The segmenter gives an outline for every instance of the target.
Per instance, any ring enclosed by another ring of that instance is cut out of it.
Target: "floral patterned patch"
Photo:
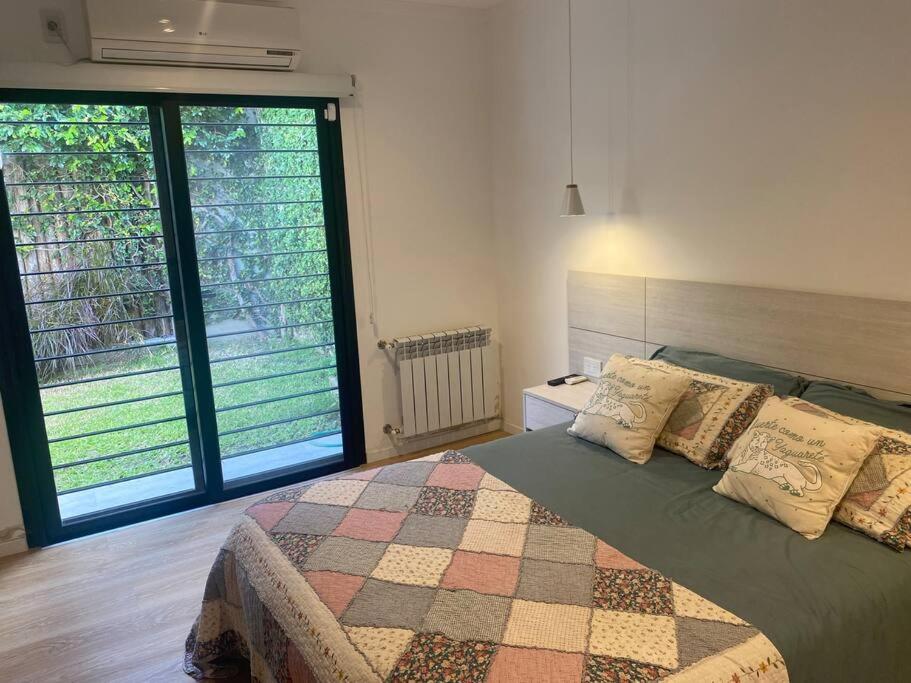
[[[401,683],[423,683],[430,681],[441,683],[481,683],[485,678],[497,649],[495,644],[475,641],[456,641],[438,633],[417,634],[412,640],[408,648],[400,657],[389,679]]]
[[[271,536],[272,540],[298,569],[302,569],[304,564],[309,556],[316,548],[324,537],[318,535],[290,533],[273,533]]]
[[[470,458],[456,451],[446,451],[441,458],[439,462],[453,464],[468,464],[472,462]]]
[[[709,467],[715,467],[724,460],[734,442],[738,439],[752,422],[765,400],[772,396],[774,391],[770,385],[758,385],[728,418],[718,435],[712,443],[709,449],[704,466]]]
[[[911,544],[911,506],[904,513],[893,529],[882,534],[881,539],[883,542],[900,551],[905,547]]]
[[[652,681],[665,677],[670,671],[658,666],[625,659],[606,656],[588,656],[582,680],[586,683],[602,683]]]
[[[571,525],[558,515],[535,501],[532,501],[530,523],[539,525],[567,527]]]
[[[427,486],[423,487],[413,509],[415,513],[432,516],[459,517],[470,517],[475,500],[476,490],[458,490]]]
[[[278,491],[270,495],[261,501],[259,502],[297,502],[302,494],[310,487],[308,486],[297,487]]]
[[[596,607],[610,610],[670,616],[674,614],[671,582],[657,572],[644,570],[597,569],[595,579],[593,603]]]

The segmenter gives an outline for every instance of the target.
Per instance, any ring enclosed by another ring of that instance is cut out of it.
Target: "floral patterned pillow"
[[[870,425],[854,425],[813,414],[790,405],[773,396],[763,405],[752,424],[731,448],[728,469],[713,490],[731,499],[751,506],[788,526],[810,540],[822,535],[835,511],[880,435],[880,430]]]
[[[899,431],[880,428],[880,435],[874,446],[834,515],[835,520],[847,526],[858,530],[899,551],[911,546],[911,434]],[[800,410],[847,424],[874,426],[869,423],[837,413],[817,405],[792,397],[784,402]]]
[[[679,400],[690,384],[690,378],[665,363],[661,367],[646,364],[615,353],[605,366],[594,394],[576,418],[568,433],[611,449],[623,457],[641,465],[651,457],[656,439]]]
[[[736,440],[752,422],[765,400],[774,395],[774,388],[769,385],[746,382],[675,366],[669,366],[676,371],[687,375],[690,379],[690,385],[665,425],[657,440],[657,444],[669,451],[682,455],[697,465],[709,469],[724,466],[724,458]],[[662,361],[642,361],[650,365],[668,366]]]

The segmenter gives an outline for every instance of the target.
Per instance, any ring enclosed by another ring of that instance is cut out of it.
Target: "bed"
[[[427,470],[438,462],[474,463],[573,526],[588,531],[621,555],[607,565],[616,568],[644,566],[709,602],[697,621],[707,629],[676,636],[677,665],[716,657],[759,633],[766,638],[711,673],[681,680],[779,680],[814,681],[904,680],[908,677],[907,634],[911,632],[911,553],[899,553],[836,523],[821,539],[810,542],[755,510],[723,498],[710,490],[721,474],[699,469],[681,457],[657,450],[646,467],[635,465],[603,448],[567,435],[562,425],[431,458]],[[341,517],[329,518],[305,495],[312,485],[280,492],[253,506],[226,543],[213,568],[200,618],[188,642],[186,669],[197,676],[214,674],[237,658],[248,659],[258,681],[351,680],[488,680],[498,646],[512,652],[521,647],[536,655],[580,651],[576,645],[535,646],[534,635],[520,635],[502,644],[503,634],[483,635],[486,626],[434,624],[433,600],[419,604],[430,588],[388,596],[363,594],[378,583],[358,577],[374,574],[381,556],[313,557]],[[581,663],[588,680],[649,680],[674,670],[669,649],[640,656],[657,661],[628,669],[633,657],[579,655],[574,659],[535,663],[552,680],[583,680],[570,662]],[[366,490],[362,477],[381,478],[384,492],[416,482],[414,468],[406,463],[381,469],[379,474],[354,473],[355,490]],[[454,622],[463,611],[479,622],[490,618],[469,601],[444,612]],[[403,523],[393,541],[405,545],[426,543]],[[408,586],[412,581],[403,575],[382,575],[383,584]],[[407,666],[400,663],[408,649],[419,645],[443,649],[411,653]],[[608,599],[616,601],[639,589],[620,586]],[[368,624],[384,635],[401,636],[371,643]],[[334,586],[325,579],[334,570],[351,578]],[[620,611],[662,613],[660,607],[638,605]],[[573,577],[582,560],[569,556],[566,577]],[[478,650],[452,651],[452,643],[471,643]],[[291,515],[308,514],[308,518],[284,519],[295,505],[304,505]],[[433,541],[457,549],[459,539]],[[350,546],[361,551],[376,540]],[[403,507],[391,497],[384,507]],[[364,502],[369,512],[383,505]],[[451,666],[446,675],[433,666]],[[545,615],[538,627],[550,629]],[[478,590],[504,593],[490,586]],[[361,661],[350,653],[367,653]],[[505,628],[503,619],[492,628]]]
[[[275,493],[251,507],[226,541],[211,571],[199,617],[187,641],[185,671],[197,677],[225,674],[238,659],[248,662],[255,681],[630,681],[663,678],[680,681],[825,681],[908,680],[911,675],[907,644],[911,628],[911,557],[834,522],[820,539],[809,541],[760,512],[712,492],[722,472],[705,470],[658,447],[646,465],[635,465],[608,449],[571,437],[561,425],[466,449],[367,471],[356,471]],[[569,366],[580,369],[584,356],[619,352],[644,356],[666,342],[721,349],[734,357],[751,356],[769,366],[843,380],[907,400],[911,369],[906,341],[911,330],[911,304],[662,281],[571,273],[569,285]],[[823,337],[831,343],[825,354],[807,353],[804,341]],[[684,307],[692,326],[674,323]]]

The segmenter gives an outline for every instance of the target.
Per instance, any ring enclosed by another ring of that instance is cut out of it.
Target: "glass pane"
[[[329,278],[316,131],[316,111],[310,109],[212,107],[182,107],[181,114],[203,300],[224,477],[228,481],[295,466],[341,460],[342,449]]]
[[[0,141],[22,289],[25,300],[61,516],[65,519],[195,489],[171,302],[147,112],[145,107],[27,104],[0,104]]]

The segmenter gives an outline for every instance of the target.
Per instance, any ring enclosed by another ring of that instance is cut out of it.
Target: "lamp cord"
[[[73,64],[79,61],[70,46],[59,24],[53,20],[49,20],[47,24],[47,29],[58,37],[68,53]]]
[[[574,159],[573,126],[573,61],[572,38],[572,0],[568,0],[568,42],[569,86],[569,107],[570,129],[570,154],[571,176],[571,184],[574,184]]]

